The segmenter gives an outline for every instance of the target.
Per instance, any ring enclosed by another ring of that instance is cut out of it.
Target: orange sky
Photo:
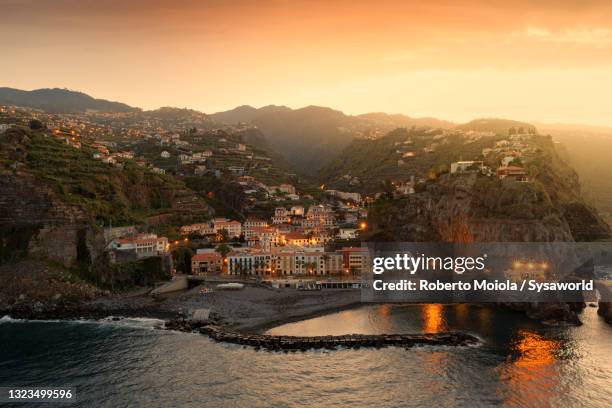
[[[477,117],[495,116],[526,120],[612,125],[612,1],[541,1],[537,6],[528,1],[439,1],[419,2],[397,1],[208,1],[75,1],[0,0],[0,85],[28,89],[43,87],[64,87],[146,108],[170,105],[212,112],[244,104],[258,105],[277,104],[299,107],[311,104],[329,106],[351,113],[377,111],[464,121]]]

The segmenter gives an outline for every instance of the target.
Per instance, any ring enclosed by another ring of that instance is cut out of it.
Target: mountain
[[[341,112],[328,108],[312,106],[294,110],[283,106],[275,106],[271,105],[257,109],[245,106],[237,108],[231,111],[218,113],[211,115],[213,119],[220,122],[229,123],[245,122],[257,126],[264,134],[272,148],[282,154],[300,173],[311,173],[333,158],[340,151],[354,138],[354,134],[346,127],[350,125],[350,118]]]
[[[529,129],[535,129],[534,125],[524,122],[506,119],[492,118],[480,118],[454,127],[459,130],[487,132],[492,132],[498,134],[507,135],[511,128],[520,129],[518,128]]]
[[[215,120],[219,122],[228,124],[245,123],[251,122],[257,115],[259,111],[258,109],[248,105],[243,105],[235,108],[231,110],[215,113],[211,115]]]
[[[419,118],[415,118],[400,114],[391,114],[380,112],[375,112],[358,115],[355,117],[379,126],[387,126],[391,128],[411,127],[413,126],[420,127],[451,128],[457,125],[452,122],[429,117]]]
[[[65,89],[55,88],[51,89],[47,88],[28,91],[5,87],[0,88],[0,104],[20,106],[43,110],[50,113],[80,113],[89,110],[93,110],[105,112],[128,112],[137,111],[140,109],[131,107],[127,104],[100,99],[96,99],[84,93]]]
[[[232,124],[240,122],[255,125],[261,130],[268,140],[271,148],[282,154],[300,173],[313,175],[318,170],[330,162],[355,139],[373,138],[399,127],[421,126],[450,127],[452,123],[428,118],[412,118],[402,115],[392,115],[381,113],[374,113],[352,116],[330,108],[317,106],[309,106],[298,109],[272,105],[259,108],[244,105],[228,111],[215,113],[210,116],[217,122]]]

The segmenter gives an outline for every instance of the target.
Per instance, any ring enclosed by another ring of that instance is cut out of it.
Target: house
[[[185,154],[179,154],[178,158],[182,165],[183,164],[190,164],[194,162],[194,161],[191,155]]]
[[[498,168],[496,173],[499,179],[513,179],[520,182],[528,182],[529,179],[525,171],[522,167],[514,166],[503,166]]]
[[[281,242],[282,242],[287,245],[300,246],[305,246],[309,244],[309,238],[305,235],[301,233],[297,232],[291,232],[281,237]]]
[[[253,250],[246,252],[240,252],[234,251],[227,255],[228,273],[231,275],[269,275],[273,273],[274,263],[274,258],[271,253],[257,250]]]
[[[340,228],[338,234],[337,233],[337,238],[342,239],[355,239],[358,231],[356,228]]]
[[[362,247],[344,247],[338,252],[342,253],[344,273],[348,274],[359,275],[368,271],[370,267],[371,260],[368,248]]]
[[[291,220],[289,212],[286,208],[282,207],[277,207],[276,209],[275,207],[275,212],[272,218],[272,223],[275,224],[280,224],[287,223],[291,222]]]
[[[226,220],[220,221],[214,220],[213,223],[215,233],[218,233],[223,230],[227,231],[228,236],[231,240],[231,238],[238,238],[242,233],[242,226],[240,222],[235,220],[229,221],[224,221]]]
[[[120,251],[127,251],[134,252],[137,257],[141,258],[159,255],[160,254],[167,253],[169,250],[168,238],[164,237],[159,237],[155,234],[138,234],[130,236],[126,236],[116,239],[111,242],[111,248]]]
[[[248,239],[252,246],[256,243],[263,249],[269,250],[273,247],[278,246],[279,242],[279,233],[277,229],[273,227],[251,227]]]
[[[197,235],[209,235],[216,234],[213,225],[209,221],[204,223],[198,223],[189,225],[185,225],[180,228],[181,235],[199,234]]]
[[[198,253],[192,256],[191,261],[191,272],[194,274],[199,275],[211,273],[220,273],[222,269],[223,260],[220,254],[213,251],[213,252],[202,253]]]
[[[164,150],[165,151],[162,151],[160,155],[162,159],[163,158],[170,158],[171,156],[169,152]]]
[[[268,226],[267,221],[256,218],[249,217],[243,224],[243,232],[246,240],[256,235],[254,232],[254,228],[264,228]]]
[[[95,143],[91,145],[91,147],[104,155],[108,155],[110,153],[108,148],[105,146],[98,143]]]
[[[134,157],[134,152],[132,151],[123,151],[114,153],[115,158],[116,157],[120,157],[126,159],[133,159]]]
[[[241,176],[244,174],[245,170],[246,169],[242,166],[230,166],[226,169],[230,172],[235,175]]]
[[[283,193],[290,194],[296,194],[296,190],[294,186],[290,184],[281,184],[278,186],[278,190]]]
[[[398,195],[408,195],[413,194],[415,193],[414,184],[415,186],[414,179],[410,180],[412,181],[406,182],[400,182],[395,184],[395,190]]]
[[[323,275],[326,273],[325,268],[325,256],[324,252],[318,251],[299,251],[278,252],[275,257],[275,274],[280,275]]]
[[[325,253],[324,258],[325,270],[328,275],[338,275],[342,274],[344,270],[343,263],[343,257],[342,253],[338,252],[332,252],[328,253]]]
[[[287,199],[294,201],[298,201],[300,198],[298,194],[287,194]]]
[[[192,154],[192,158],[193,160],[198,162],[205,161],[208,156],[207,156],[206,152],[197,152]]]

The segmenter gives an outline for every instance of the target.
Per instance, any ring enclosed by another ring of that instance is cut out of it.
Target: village
[[[240,124],[233,126],[215,124],[204,115],[193,111],[168,109],[163,115],[155,116],[132,113],[103,114],[92,112],[81,114],[49,114],[25,108],[4,105],[0,110],[0,132],[14,125],[23,125],[38,121],[48,135],[78,149],[89,149],[92,158],[121,169],[128,160],[155,173],[196,178],[208,177],[221,183],[233,183],[245,199],[242,208],[244,212],[241,217],[216,216],[193,223],[173,226],[173,234],[165,236],[144,225],[105,227],[106,248],[112,263],[130,262],[152,257],[165,258],[172,275],[179,274],[208,277],[219,276],[270,281],[297,278],[358,279],[369,267],[369,254],[359,239],[367,230],[368,206],[384,195],[383,190],[368,195],[357,192],[360,180],[350,175],[344,176],[352,191],[327,188],[324,184],[313,190],[301,185],[296,176],[278,167],[266,152],[249,143],[249,132],[257,132],[256,127]],[[477,159],[449,163],[448,172],[452,178],[474,173],[513,182],[530,182],[529,177],[521,162],[536,152],[528,142],[533,130],[512,128],[504,139],[496,138],[491,147],[483,148]],[[461,137],[465,145],[496,136],[491,132],[431,129],[423,132],[432,135],[422,151],[415,150],[411,139],[393,144],[400,157],[398,167],[419,155],[433,153],[452,137]],[[394,198],[414,194],[419,185],[428,181],[424,174],[414,174],[409,177],[391,182]],[[208,198],[214,198],[214,192],[208,192]],[[177,253],[181,254],[181,261],[177,262]]]

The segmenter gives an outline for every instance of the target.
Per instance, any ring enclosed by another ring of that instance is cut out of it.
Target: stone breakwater
[[[304,337],[292,336],[277,336],[261,334],[246,334],[229,331],[220,326],[212,325],[199,326],[187,320],[166,322],[166,328],[171,330],[196,331],[207,335],[215,341],[248,346],[271,351],[305,351],[309,349],[335,349],[339,347],[348,348],[379,348],[391,346],[408,348],[421,345],[446,346],[467,346],[479,344],[479,340],[470,334],[458,332],[446,332],[431,334],[380,334],[374,335],[354,334],[338,336],[308,336]]]

